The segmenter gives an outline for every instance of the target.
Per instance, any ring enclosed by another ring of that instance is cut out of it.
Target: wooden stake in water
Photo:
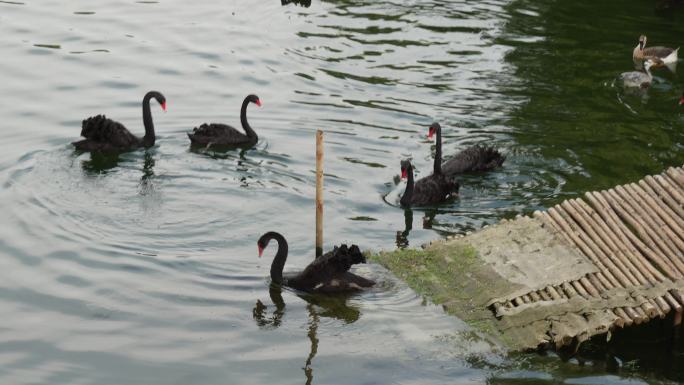
[[[323,133],[321,130],[317,130],[316,135],[316,244],[315,242],[316,250],[316,258],[322,255],[323,251]]]

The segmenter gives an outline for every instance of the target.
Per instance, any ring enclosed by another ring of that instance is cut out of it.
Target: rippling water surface
[[[604,188],[684,163],[684,117],[675,103],[683,88],[679,76],[658,69],[654,87],[646,93],[626,93],[615,80],[620,72],[631,70],[631,50],[642,32],[654,43],[679,47],[684,31],[683,10],[658,11],[649,1],[327,1],[282,5],[276,1],[0,1],[0,114],[2,129],[0,148],[0,315],[0,382],[15,384],[85,384],[362,383],[366,384],[519,383],[638,383],[682,379],[681,353],[669,364],[639,358],[616,366],[599,357],[584,365],[551,357],[505,357],[463,323],[423,300],[379,266],[370,264],[358,270],[380,282],[372,291],[344,298],[313,297],[269,288],[268,272],[273,246],[258,260],[254,242],[266,230],[282,231],[290,242],[289,268],[303,268],[313,258],[315,129],[325,130],[325,248],[345,241],[373,250],[418,244],[547,206],[592,189]],[[429,174],[435,145],[426,139],[428,125],[437,119],[445,129],[444,154],[453,154],[471,144],[493,144],[509,156],[504,167],[488,174],[463,176],[460,198],[431,210],[405,211],[395,206],[400,159],[411,157],[420,176]],[[69,142],[77,140],[82,118],[102,112],[142,134],[140,99],[151,88],[166,94],[169,112],[153,107],[158,140],[153,148],[105,158],[75,153]],[[185,133],[203,121],[238,125],[241,100],[249,93],[258,94],[264,107],[249,106],[248,117],[261,139],[255,148],[245,151],[191,150]]]

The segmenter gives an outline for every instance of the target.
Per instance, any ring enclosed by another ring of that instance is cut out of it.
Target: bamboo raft
[[[540,219],[547,228],[576,248],[597,267],[598,272],[587,274],[579,279],[530,292],[503,303],[499,302],[492,304],[498,315],[504,315],[512,309],[527,304],[580,297],[590,300],[602,297],[612,289],[619,288],[628,289],[662,287],[666,290],[655,290],[658,294],[650,296],[640,294],[635,297],[639,305],[614,307],[608,311],[614,316],[611,327],[623,327],[643,323],[657,317],[662,318],[674,311],[674,325],[681,324],[684,298],[680,283],[684,277],[684,170],[680,168],[671,168],[662,174],[645,178],[638,182],[615,187],[607,191],[585,193],[584,199],[570,199],[544,212],[536,211],[534,217]],[[559,346],[581,342],[597,333],[587,330],[576,335],[559,333],[554,342]]]
[[[684,169],[671,168],[662,173],[604,191],[587,193],[581,198],[568,200],[545,211],[537,211],[532,216],[505,221],[467,236],[431,244],[414,256],[405,251],[379,254],[376,259],[417,289],[443,305],[446,310],[495,337],[513,350],[578,345],[592,336],[670,316],[675,326],[681,325],[684,306]],[[463,256],[474,255],[469,262]]]

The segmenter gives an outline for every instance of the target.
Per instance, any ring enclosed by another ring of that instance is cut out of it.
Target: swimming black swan
[[[273,238],[278,244],[278,249],[270,270],[271,279],[275,283],[291,287],[298,290],[309,292],[331,293],[352,291],[370,287],[374,285],[374,281],[353,274],[348,271],[352,265],[367,262],[365,258],[356,245],[349,247],[344,244],[317,258],[302,271],[298,273],[294,273],[283,276],[283,270],[288,254],[288,244],[284,237],[276,232],[267,232],[261,236],[257,243],[260,258],[264,249]]]
[[[442,202],[457,194],[459,189],[459,184],[453,177],[447,176],[440,172],[434,173],[432,175],[422,178],[414,183],[413,168],[409,160],[402,160],[401,164],[402,178],[408,178],[405,191],[399,203],[404,207],[428,205]]]
[[[467,148],[442,164],[442,151],[441,128],[440,124],[435,122],[429,128],[428,137],[430,138],[436,133],[436,153],[434,163],[434,174],[442,173],[448,176],[452,176],[469,172],[487,171],[500,166],[505,161],[505,157],[499,151],[492,147],[475,145]]]
[[[142,147],[150,147],[154,145],[155,141],[155,135],[150,108],[150,102],[151,98],[155,98],[165,112],[166,110],[166,99],[162,94],[156,91],[150,91],[144,97],[142,102],[143,116],[143,121],[145,129],[145,137],[139,138],[134,135],[120,123],[105,117],[104,115],[99,115],[85,119],[82,123],[82,130],[80,135],[87,139],[71,143],[79,150],[84,151],[92,151],[110,153],[122,152]]]
[[[251,94],[246,97],[242,104],[240,115],[240,120],[246,135],[231,126],[219,123],[203,124],[198,127],[194,128],[192,133],[188,133],[188,137],[190,138],[192,145],[211,147],[209,146],[252,146],[257,143],[258,137],[247,121],[246,112],[249,102],[254,103],[258,106],[261,106],[261,102],[258,96]]]

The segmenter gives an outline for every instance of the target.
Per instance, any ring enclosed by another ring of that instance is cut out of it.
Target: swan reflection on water
[[[404,208],[404,229],[397,231],[396,236],[396,244],[398,248],[405,248],[409,246],[409,242],[408,237],[412,229],[413,219],[413,210],[410,208]],[[433,224],[436,216],[439,212],[437,209],[433,208],[431,209],[426,209],[423,217],[422,218],[422,229],[432,229]]]
[[[311,0],[281,0],[281,5],[285,6],[286,5],[291,4],[300,5],[307,8],[311,6]]]
[[[120,160],[120,154],[105,154],[97,152],[91,152],[89,159],[81,161],[81,166],[83,170],[86,175],[93,175],[106,174],[113,169],[117,167]]]
[[[313,368],[311,364],[318,350],[319,341],[317,334],[321,316],[340,320],[348,324],[355,322],[360,318],[360,310],[347,304],[348,299],[355,294],[322,295],[318,294],[311,294],[293,291],[300,298],[307,302],[306,308],[308,312],[309,320],[307,334],[310,341],[310,351],[303,368],[306,379],[306,384],[313,384]],[[258,298],[252,312],[253,318],[259,328],[266,329],[276,329],[282,324],[286,311],[286,305],[282,295],[283,288],[276,284],[270,284],[269,293],[271,301],[275,307],[271,315],[268,314],[268,307]]]

